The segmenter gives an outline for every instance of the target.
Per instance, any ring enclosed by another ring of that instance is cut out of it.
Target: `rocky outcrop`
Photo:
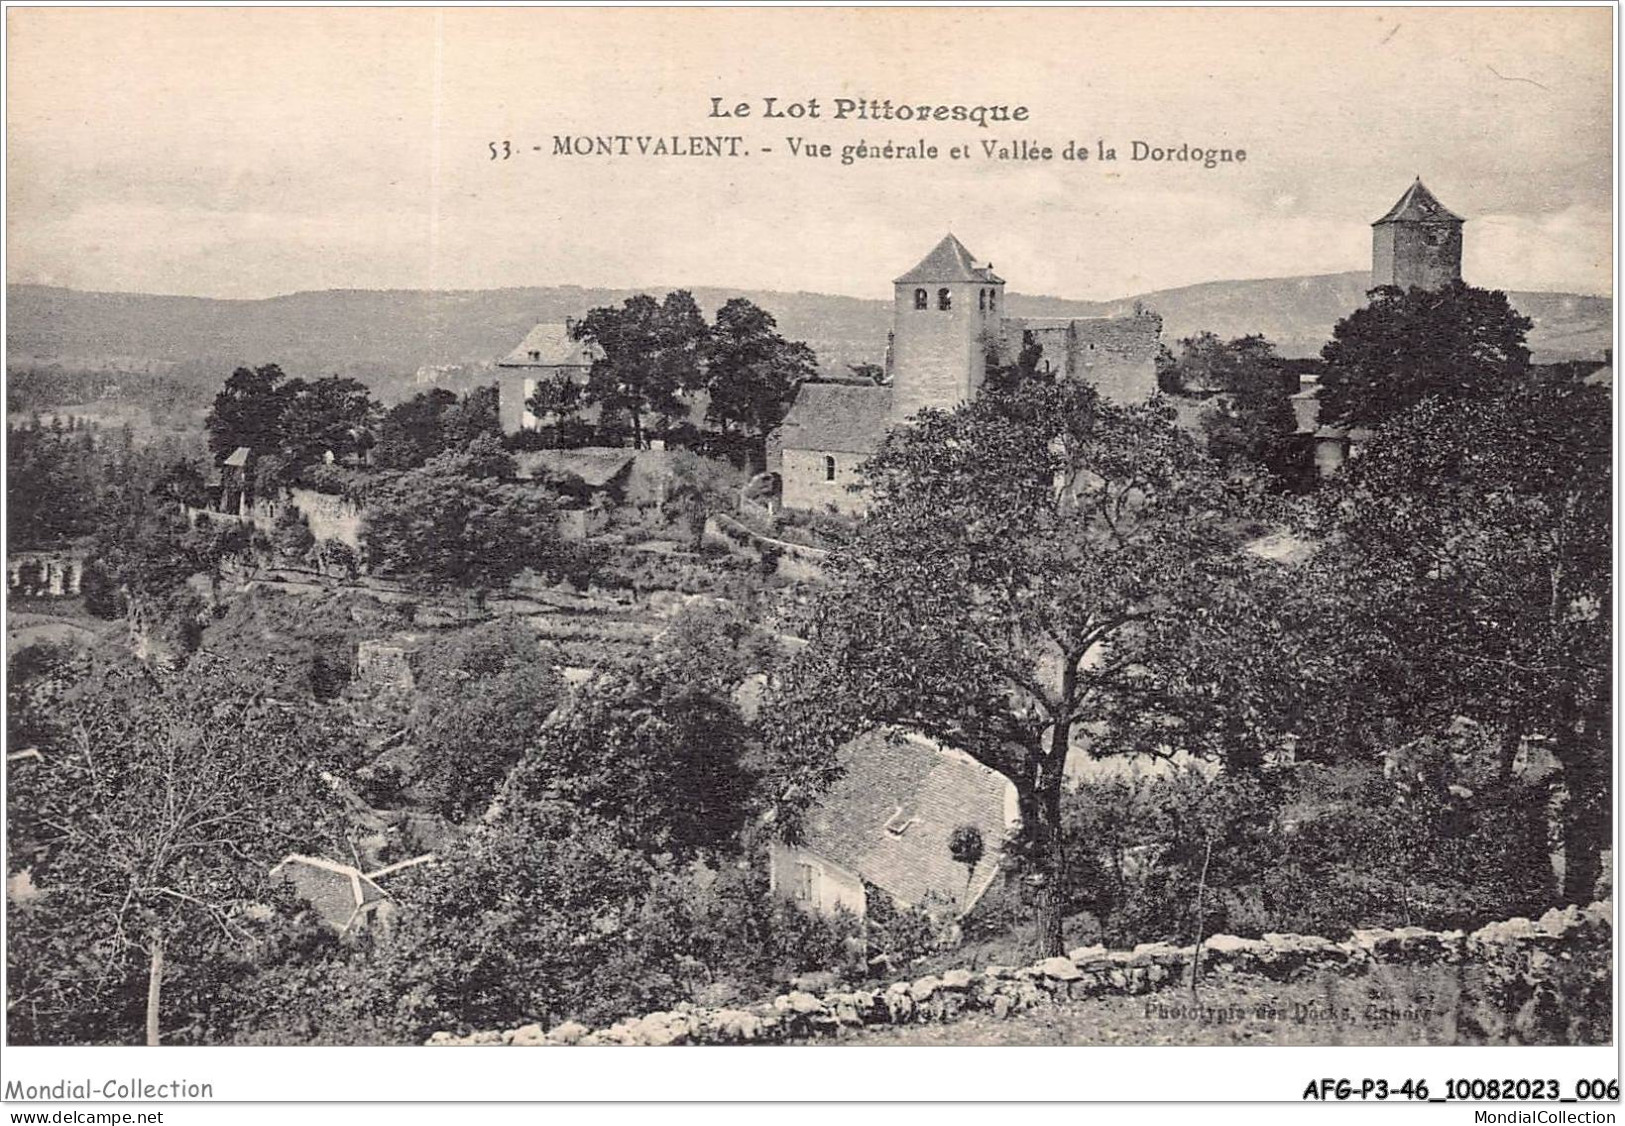
[[[988,1012],[1001,1019],[1054,1001],[1110,994],[1143,994],[1187,979],[1197,949],[1156,942],[1127,951],[1108,951],[1102,946],[1082,947],[1020,968],[989,965],[982,970],[956,969],[914,980],[861,989],[832,988],[820,994],[797,989],[756,1005],[723,1009],[684,1004],[593,1031],[570,1021],[544,1033],[539,1025],[461,1036],[437,1031],[427,1043],[438,1046],[508,1045],[512,1046],[730,1044],[789,1042],[845,1035],[869,1026],[951,1021],[968,1012]],[[1604,900],[1584,908],[1553,909],[1537,920],[1517,918],[1487,925],[1471,933],[1414,928],[1357,930],[1346,942],[1293,934],[1267,934],[1257,940],[1216,934],[1202,944],[1200,970],[1204,975],[1242,973],[1281,981],[1308,972],[1362,973],[1376,965],[1475,964],[1492,984],[1515,977],[1526,982],[1567,972],[1587,955],[1599,955],[1604,972],[1611,973],[1612,903]]]

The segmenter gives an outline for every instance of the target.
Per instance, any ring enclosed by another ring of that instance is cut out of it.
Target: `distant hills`
[[[368,380],[389,398],[405,392],[420,366],[489,364],[512,349],[534,323],[579,316],[590,307],[620,302],[634,290],[590,289],[570,286],[469,291],[320,291],[250,301],[84,291],[29,285],[11,285],[7,331],[11,366],[52,366],[67,370],[165,371],[212,388],[236,365],[276,362],[292,375],[350,374]],[[1139,302],[1164,316],[1164,340],[1171,343],[1206,328],[1228,337],[1257,332],[1271,338],[1287,356],[1316,355],[1337,320],[1365,302],[1366,272],[1275,279],[1213,282],[1099,302],[1011,294],[1006,307],[1012,316],[1090,317],[1126,314]],[[845,374],[847,364],[882,361],[891,314],[890,302],[830,295],[699,288],[693,294],[707,313],[734,295],[747,297],[774,314],[784,335],[810,343],[828,374]],[[1536,322],[1529,341],[1538,361],[1601,358],[1611,339],[1611,302],[1606,298],[1560,293],[1511,293],[1512,304]]]
[[[1339,319],[1365,304],[1370,273],[1356,272],[1271,279],[1210,282],[1102,303],[1087,303],[1092,315],[1120,315],[1130,312],[1137,300],[1164,316],[1163,340],[1171,343],[1206,328],[1226,338],[1258,332],[1275,342],[1283,356],[1300,357],[1317,355]],[[1609,298],[1556,292],[1508,292],[1511,305],[1534,322],[1528,341],[1537,363],[1600,358],[1612,343],[1612,310]],[[1048,298],[1017,298],[1011,304],[1049,304]],[[1060,302],[1065,307],[1084,303]]]

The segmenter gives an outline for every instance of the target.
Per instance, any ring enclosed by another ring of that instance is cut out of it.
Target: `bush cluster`
[[[1508,914],[1538,912],[1556,894],[1546,857],[1548,789],[1515,781],[1470,787],[1397,778],[1364,764],[1338,767],[1308,766],[1250,776],[1212,776],[1189,770],[1165,777],[1114,780],[1077,787],[1066,799],[1070,909],[1092,915],[1109,945],[1159,941],[1191,942],[1198,931],[1255,937],[1270,932],[1315,934],[1339,940],[1359,926],[1468,928]]]

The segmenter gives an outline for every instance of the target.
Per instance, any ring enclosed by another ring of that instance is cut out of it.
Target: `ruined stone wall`
[[[1077,320],[1073,322],[1073,338],[1068,375],[1094,384],[1104,398],[1120,404],[1142,403],[1157,389],[1155,364],[1162,320],[1154,314],[1145,313],[1127,317]]]
[[[312,535],[317,541],[332,540],[342,542],[360,551],[360,534],[363,518],[361,510],[354,502],[342,497],[301,488],[295,488],[291,490],[291,501],[297,510],[307,518]]]
[[[11,596],[32,597],[76,597],[80,592],[84,568],[84,558],[76,553],[15,552],[7,556],[8,592]]]

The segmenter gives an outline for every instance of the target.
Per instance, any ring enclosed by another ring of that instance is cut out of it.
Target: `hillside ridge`
[[[7,341],[11,364],[94,369],[169,369],[217,380],[229,366],[277,362],[292,375],[353,374],[363,378],[408,379],[422,365],[486,365],[508,352],[535,322],[563,320],[643,291],[570,285],[479,290],[320,290],[250,300],[88,291],[28,284],[8,285]],[[1140,304],[1162,315],[1166,344],[1206,329],[1225,337],[1262,332],[1287,356],[1316,355],[1338,319],[1364,303],[1369,276],[1364,271],[1277,278],[1212,281],[1098,302],[1012,292],[1006,308],[1012,317],[1094,317],[1126,315]],[[848,364],[882,362],[892,313],[890,301],[808,292],[695,287],[692,291],[703,309],[712,310],[731,297],[744,296],[774,314],[785,337],[809,342],[827,375],[844,375]],[[1608,298],[1573,293],[1511,292],[1512,304],[1535,322],[1529,341],[1538,361],[1601,358],[1611,342],[1612,308]]]

